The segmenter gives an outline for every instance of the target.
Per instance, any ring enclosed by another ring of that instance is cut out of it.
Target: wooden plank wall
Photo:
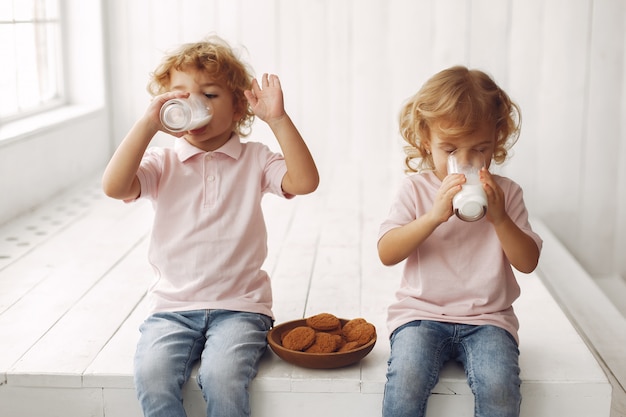
[[[288,109],[319,160],[323,181],[335,181],[340,176],[356,175],[366,180],[362,192],[363,204],[383,199],[388,202],[402,171],[402,155],[396,120],[401,103],[418,89],[428,76],[449,65],[462,64],[487,70],[523,108],[523,130],[513,157],[502,170],[524,186],[527,203],[534,215],[544,220],[592,275],[626,275],[626,153],[626,86],[624,82],[626,27],[626,0],[109,0],[104,2],[113,140],[112,148],[144,110],[149,97],[144,90],[149,74],[165,49],[215,33],[247,49],[247,59],[258,73],[273,72],[281,75]],[[266,141],[270,133],[260,124],[251,139]]]

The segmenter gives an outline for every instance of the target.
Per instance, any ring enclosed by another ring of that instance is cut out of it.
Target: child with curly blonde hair
[[[145,416],[181,417],[186,415],[182,402],[182,387],[189,378],[194,364],[199,361],[198,383],[207,402],[207,417],[250,416],[248,385],[256,374],[259,360],[266,349],[266,334],[272,324],[272,298],[269,276],[261,268],[267,254],[267,234],[260,201],[267,192],[288,198],[315,191],[319,180],[317,168],[305,143],[284,108],[282,88],[277,76],[264,74],[260,85],[226,42],[215,36],[204,41],[184,45],[166,56],[153,74],[148,90],[154,96],[146,112],[133,126],[112,157],[103,176],[103,189],[108,196],[125,201],[149,199],[155,211],[149,254],[156,279],[149,292],[150,316],[143,322],[135,357],[135,383],[138,397]],[[160,121],[161,107],[172,98],[185,99],[193,95],[200,96],[211,113],[210,123],[178,133],[169,132]],[[249,131],[255,115],[270,126],[283,152],[275,153],[261,143],[240,141]],[[147,147],[158,130],[175,135],[173,147]]]
[[[400,117],[400,132],[406,143],[406,166],[413,174],[406,177],[379,232],[378,251],[381,260],[386,266],[405,261],[401,285],[396,294],[397,301],[389,307],[388,318],[391,347],[383,404],[383,417],[425,416],[428,399],[444,363],[451,360],[460,362],[464,367],[475,401],[475,416],[518,417],[521,400],[519,371],[518,324],[512,305],[521,293],[512,268],[528,274],[534,270],[538,262],[542,241],[530,226],[520,186],[510,179],[489,172],[490,162],[503,163],[519,135],[520,109],[499,86],[484,72],[456,66],[437,73],[403,106]],[[453,215],[453,199],[467,181],[463,174],[448,173],[447,162],[452,151],[464,157],[473,152],[481,153],[486,164],[480,172],[480,182],[488,201],[486,216],[475,222],[466,222]]]

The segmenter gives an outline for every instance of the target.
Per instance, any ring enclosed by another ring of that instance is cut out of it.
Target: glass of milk
[[[465,175],[466,183],[462,185],[462,189],[453,197],[453,209],[455,214],[462,220],[470,222],[476,221],[484,217],[487,211],[487,198],[480,180],[480,171],[485,165],[484,155],[480,152],[475,150],[456,150],[449,155],[447,164],[448,174],[459,173]]]
[[[189,98],[177,98],[169,100],[162,105],[160,112],[161,122],[165,128],[172,132],[179,132],[197,129],[208,124],[212,116],[212,112],[207,98],[201,94],[190,94]]]

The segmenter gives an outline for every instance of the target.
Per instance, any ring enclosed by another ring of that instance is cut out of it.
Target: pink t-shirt
[[[505,329],[517,339],[519,324],[512,305],[521,293],[511,266],[503,251],[492,225],[484,218],[475,222],[465,222],[453,216],[434,231],[406,260],[400,288],[396,293],[397,301],[390,306],[388,312],[388,325],[390,333],[400,326],[414,320],[426,320],[475,325],[494,325]],[[390,230],[408,223],[426,213],[432,206],[441,182],[431,171],[406,177],[386,219],[380,227],[379,239]],[[541,247],[543,241],[531,228],[523,199],[522,189],[513,180],[495,175],[495,180],[504,192],[506,211],[513,221]]]
[[[141,197],[152,201],[155,213],[148,259],[157,277],[150,291],[150,312],[171,311],[184,311],[200,309],[223,309],[261,313],[272,317],[272,297],[269,276],[261,268],[267,254],[267,234],[261,206],[262,197],[267,192],[283,196],[281,183],[287,169],[282,155],[271,152],[267,146],[254,142],[242,143],[237,135],[233,135],[228,142],[216,151],[206,152],[193,146],[183,139],[177,139],[173,148],[150,148],[146,151],[137,174],[141,185]]]

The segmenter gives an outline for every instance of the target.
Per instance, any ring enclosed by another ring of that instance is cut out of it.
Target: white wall
[[[67,26],[64,35],[64,48],[68,58],[65,68],[68,96],[67,106],[32,118],[0,126],[0,193],[2,201],[0,205],[0,224],[40,204],[64,189],[93,176],[109,158],[111,149],[108,114],[105,105],[105,87],[100,0],[64,0],[63,5]]]
[[[488,71],[522,107],[523,129],[512,159],[503,170],[524,187],[526,200],[533,215],[542,218],[593,275],[620,274],[626,278],[626,157],[626,86],[624,82],[626,27],[626,0],[163,0],[111,0],[106,2],[113,144],[118,143],[136,118],[143,112],[149,98],[144,88],[163,51],[183,42],[195,41],[214,31],[235,45],[245,45],[256,73],[278,72],[285,88],[287,108],[308,141],[321,165],[322,181],[331,181],[341,174],[346,160],[358,160],[362,175],[374,182],[394,184],[402,169],[402,156],[397,131],[397,114],[403,100],[415,92],[430,74],[450,65],[463,64]],[[260,125],[252,139],[266,140],[270,134]],[[365,201],[387,197],[368,194],[365,189]]]
[[[108,133],[108,119],[104,109],[85,109],[73,107],[55,113],[63,121],[59,123],[55,115],[55,122],[42,122],[41,127],[21,136],[17,139],[0,144],[0,192],[2,199],[0,206],[0,224],[13,218],[31,209],[72,185],[93,178],[107,159],[109,148],[107,143]]]

